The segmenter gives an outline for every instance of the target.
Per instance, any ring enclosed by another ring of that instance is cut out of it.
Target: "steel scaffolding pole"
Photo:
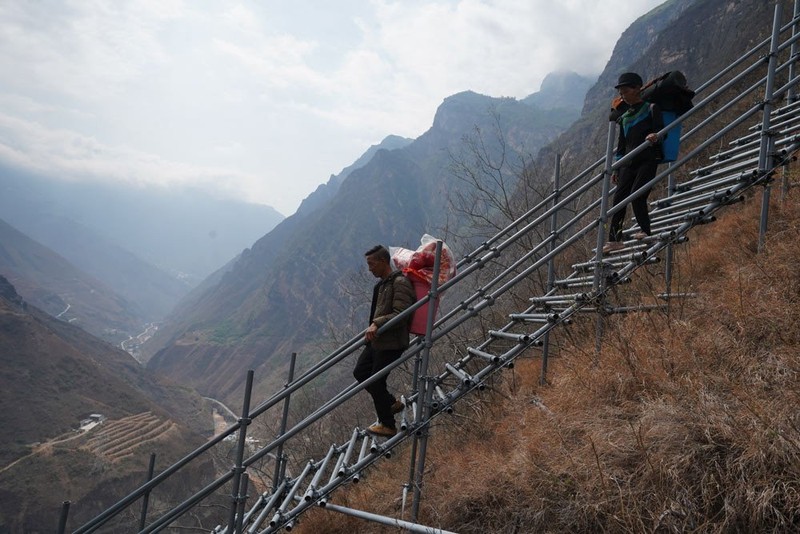
[[[239,431],[234,468],[232,469],[233,476],[231,484],[231,505],[229,510],[228,523],[228,532],[235,532],[236,520],[236,514],[242,499],[246,499],[246,495],[242,495],[242,474],[245,470],[243,463],[246,442],[247,428],[251,422],[250,415],[250,406],[254,373],[253,369],[247,371],[246,383],[242,408]]]
[[[759,157],[759,173],[766,173],[768,158],[772,158],[774,147],[773,133],[770,128],[771,118],[773,107],[774,88],[779,42],[782,7],[780,2],[775,2],[773,26],[768,65],[767,80],[765,86]],[[757,251],[763,251],[768,221],[771,190],[770,180],[766,180],[764,184],[760,221],[758,244]]]
[[[560,192],[561,154],[556,154],[554,163],[553,194],[553,213],[551,217],[551,224],[550,233],[551,239],[548,252],[552,253],[555,247],[559,232],[558,221],[558,209],[556,208]],[[550,331],[546,332],[542,341],[542,352],[541,373],[539,381],[540,385],[545,385],[547,372],[550,342]],[[548,262],[547,285],[546,289],[548,293],[553,291],[555,280],[555,256],[552,256]]]
[[[283,453],[284,444],[282,442],[278,447],[275,453],[275,466],[273,480],[273,493],[279,485],[285,476],[286,459]],[[287,395],[284,400],[279,436],[282,436],[286,431],[289,412],[291,395]],[[285,387],[289,386],[294,378],[297,353],[293,352],[290,357],[290,363]]]
[[[143,530],[145,527],[149,504],[149,497],[152,490],[147,490],[144,494],[142,498],[143,499],[139,525],[139,531]],[[148,482],[153,479],[156,456],[156,453],[151,453],[149,461],[148,472],[146,482]]]
[[[57,532],[59,534],[64,534],[66,530],[66,526],[68,518],[69,510],[71,502],[67,500],[63,501],[61,511]]]
[[[332,504],[326,504],[325,509],[367,520],[393,527],[417,534],[457,534],[449,531],[437,528],[424,526],[419,524],[395,519],[380,515]]]
[[[793,40],[790,50],[789,78],[791,79],[795,77],[796,69],[797,43]],[[798,34],[798,19],[800,16],[800,0],[795,0],[794,4],[792,24],[792,38],[796,37]],[[794,103],[797,99],[797,96],[793,87],[787,93],[786,101],[790,104]]]
[[[607,137],[606,155],[601,197],[600,214],[598,221],[594,271],[592,289],[594,295],[600,294],[605,286],[605,270],[602,262],[603,250],[606,240],[606,234],[608,227],[609,197],[611,187],[612,167],[613,163],[612,159],[616,129],[616,121],[609,121]],[[596,333],[595,356],[599,357],[603,332],[603,314],[598,314],[596,321]]]
[[[798,51],[796,42],[792,42],[790,49],[789,79],[795,78]],[[790,188],[788,166],[787,164],[782,170],[781,202],[785,201]],[[798,36],[798,18],[800,18],[800,0],[794,0],[792,31],[792,37]],[[790,105],[799,100],[795,88],[791,87],[787,93],[787,101]]]
[[[672,290],[673,267],[674,255],[674,246],[672,241],[668,242],[666,247],[665,272],[665,292],[667,295],[671,294]],[[668,176],[667,198],[671,197],[675,192],[675,179],[674,174],[671,171]],[[671,311],[670,299],[667,299],[667,308],[668,312]],[[669,165],[670,171],[672,168],[672,162]]]
[[[419,456],[413,484],[412,521],[416,522],[418,518],[426,457],[430,415],[433,392],[435,383],[428,374],[428,370],[430,359],[430,351],[433,344],[432,335],[435,316],[435,308],[433,304],[438,297],[438,286],[441,263],[442,241],[438,240],[436,244],[433,272],[428,310],[425,340],[419,378],[423,387],[417,387],[421,394],[417,396],[417,410],[415,416],[415,424],[425,421],[419,426],[415,436],[419,436]]]

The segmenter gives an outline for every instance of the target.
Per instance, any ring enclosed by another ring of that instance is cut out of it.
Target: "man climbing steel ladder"
[[[661,158],[661,149],[657,132],[664,128],[661,112],[657,105],[649,103],[643,100],[640,92],[643,84],[642,78],[638,74],[630,72],[620,75],[616,87],[620,96],[629,107],[618,119],[619,127],[619,138],[615,156],[617,160],[644,142],[651,144],[611,177],[617,187],[613,200],[615,206],[653,179],[656,175],[658,162]],[[640,231],[633,234],[634,239],[640,240],[650,235],[650,221],[647,200],[649,191],[631,202]],[[603,249],[604,253],[622,249],[622,226],[628,209],[624,208],[614,214],[610,225],[609,238]]]
[[[353,371],[354,378],[360,383],[366,380],[399,358],[409,344],[409,321],[402,321],[385,331],[377,333],[380,328],[412,305],[416,299],[412,285],[401,271],[392,271],[389,250],[379,244],[365,253],[367,264],[371,273],[380,280],[374,287],[368,328],[365,334],[366,346],[360,355]],[[395,415],[405,407],[388,391],[387,384],[388,374],[366,388],[372,397],[379,421],[369,427],[366,431],[376,435],[390,437],[396,434]]]

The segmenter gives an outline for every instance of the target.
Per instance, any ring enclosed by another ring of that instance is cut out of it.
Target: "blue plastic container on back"
[[[662,141],[663,163],[673,162],[677,159],[679,148],[682,124],[679,124],[668,131],[666,136]],[[662,111],[663,122],[665,126],[670,124],[677,118],[677,114],[672,111]]]

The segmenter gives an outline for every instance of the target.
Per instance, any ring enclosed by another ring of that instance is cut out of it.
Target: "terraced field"
[[[175,422],[161,419],[150,412],[144,412],[115,421],[107,422],[99,427],[92,437],[81,447],[95,454],[102,456],[111,461],[118,461],[133,454],[136,449],[143,445],[157,440],[163,437],[169,432],[175,430]]]

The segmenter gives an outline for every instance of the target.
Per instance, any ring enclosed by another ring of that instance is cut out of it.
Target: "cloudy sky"
[[[0,163],[68,179],[116,180],[173,185],[193,184],[250,201],[268,204],[289,216],[309,193],[390,133],[415,138],[430,127],[436,108],[446,96],[468,89],[492,96],[524,97],[536,91],[547,72],[569,68],[587,76],[601,72],[621,31],[663,0],[125,0],[8,0],[0,4]]]

